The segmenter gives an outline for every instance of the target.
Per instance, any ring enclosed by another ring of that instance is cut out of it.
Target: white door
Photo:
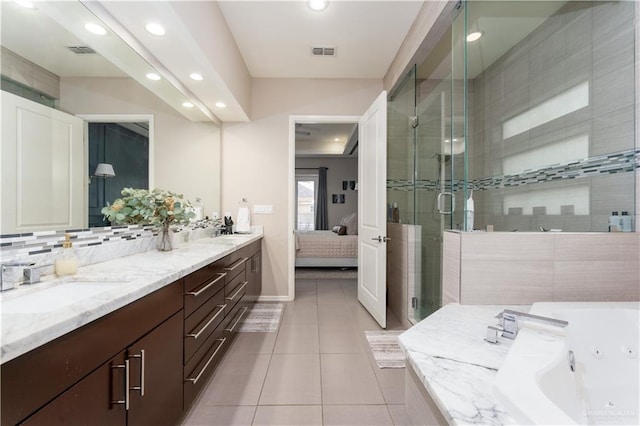
[[[359,122],[358,163],[358,183],[359,228],[358,249],[358,299],[382,327],[386,329],[386,180],[387,124],[387,92],[383,91],[361,118]]]

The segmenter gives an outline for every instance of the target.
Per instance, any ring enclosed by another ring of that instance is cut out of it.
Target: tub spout
[[[560,327],[565,327],[569,324],[567,321],[541,316],[526,313],[507,309],[496,316],[502,326],[502,336],[511,339],[515,339],[518,332],[518,321],[533,321],[555,326]]]

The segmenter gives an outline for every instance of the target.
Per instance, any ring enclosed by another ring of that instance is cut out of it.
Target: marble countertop
[[[259,239],[264,235],[260,233],[233,235],[201,239],[182,244],[171,252],[150,251],[79,268],[78,273],[71,277],[57,278],[53,276],[43,277],[43,282],[32,285],[22,285],[16,289],[0,293],[1,346],[0,363],[4,363],[141,298]]]
[[[491,344],[485,341],[487,326],[496,324],[495,315],[507,308],[527,312],[530,306],[480,305],[467,305],[449,304],[400,335],[400,342],[407,355],[410,364],[441,411],[450,424],[475,424],[492,425],[515,424],[516,422],[494,397],[492,391],[494,379],[508,352],[512,345],[512,341],[500,337],[500,344]]]

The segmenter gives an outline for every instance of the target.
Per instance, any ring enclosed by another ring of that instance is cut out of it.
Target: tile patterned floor
[[[357,300],[356,279],[296,279],[296,301],[286,303],[278,333],[240,333],[235,340],[199,397],[183,420],[183,426],[219,425],[406,425],[404,409],[404,369],[379,369],[370,351],[363,331],[381,329]],[[402,329],[401,323],[388,311],[388,329]]]

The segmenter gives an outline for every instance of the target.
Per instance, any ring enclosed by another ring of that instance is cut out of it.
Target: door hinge
[[[417,299],[416,297],[412,297],[411,302],[412,308],[416,309],[417,307]]]
[[[419,123],[419,121],[418,116],[412,116],[411,118],[411,122],[412,128],[414,128],[418,127]]]

